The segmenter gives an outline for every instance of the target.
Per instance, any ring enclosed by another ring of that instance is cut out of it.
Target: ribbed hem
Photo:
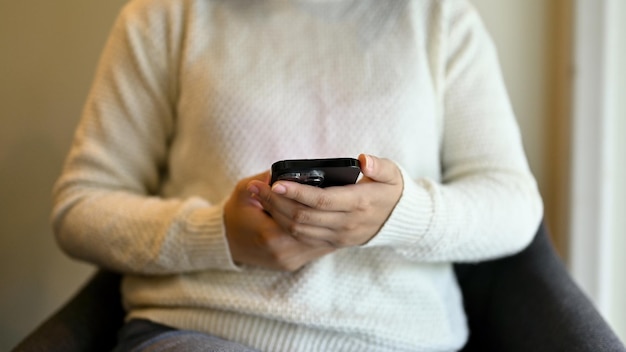
[[[193,268],[206,269],[216,269],[236,271],[240,270],[234,262],[231,255],[225,233],[223,221],[223,214],[224,204],[219,205],[199,208],[191,211],[186,219],[183,230],[182,241],[184,248],[184,253],[187,253],[190,264]]]
[[[312,328],[264,318],[238,314],[231,312],[209,310],[209,311],[181,309],[173,310],[144,309],[131,312],[127,319],[139,318],[146,319],[171,326],[180,329],[205,332],[228,340],[233,341],[264,351],[282,352],[303,351],[334,351],[351,352],[374,351],[378,352],[407,351],[415,351],[415,346],[408,346],[402,347],[397,344],[391,344],[387,341],[359,338],[359,336]],[[447,346],[451,351],[461,346]],[[210,331],[205,330],[210,327]]]
[[[404,188],[401,196],[392,213],[377,235],[363,247],[388,246],[400,246],[418,243],[423,244],[422,240],[428,235],[434,214],[434,203],[427,182],[422,182],[418,183],[411,179],[406,171],[400,168],[402,176],[404,180]]]

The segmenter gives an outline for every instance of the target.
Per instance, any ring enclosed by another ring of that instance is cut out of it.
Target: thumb
[[[359,155],[359,159],[363,176],[367,177],[377,182],[392,184],[402,183],[402,179],[400,171],[395,163],[388,159],[375,157],[375,156],[364,154]]]
[[[262,187],[263,184],[268,184],[270,179],[270,170],[242,179],[238,183],[231,197],[236,197],[240,201],[244,202],[248,202],[258,208],[262,209],[263,207],[255,197],[254,195],[259,193],[259,187]]]
[[[253,194],[259,194],[259,188],[265,185],[269,185],[270,179],[270,171],[268,170],[264,172],[247,178],[242,181],[245,183],[245,187],[247,191]]]

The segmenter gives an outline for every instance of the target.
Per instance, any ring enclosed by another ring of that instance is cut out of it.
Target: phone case
[[[349,158],[331,158],[329,159],[308,159],[286,160],[279,161],[273,164],[271,168],[271,184],[279,180],[287,180],[324,188],[327,187],[348,185],[356,182],[360,173],[360,164],[357,159]]]

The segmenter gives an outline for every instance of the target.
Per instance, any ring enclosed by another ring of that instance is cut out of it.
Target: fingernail
[[[258,187],[257,187],[253,185],[249,185],[247,189],[249,193],[250,192],[252,194],[258,195],[260,191],[259,191]]]
[[[365,155],[366,161],[366,166],[367,170],[373,170],[373,160],[371,156],[369,155]]]
[[[272,186],[272,192],[279,194],[285,194],[287,190],[285,186],[279,183],[278,183]]]

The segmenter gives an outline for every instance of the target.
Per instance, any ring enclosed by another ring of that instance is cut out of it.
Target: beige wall
[[[498,47],[503,72],[514,110],[523,133],[524,143],[531,168],[538,182],[544,200],[546,221],[553,236],[553,241],[563,258],[567,260],[567,225],[568,161],[569,93],[571,77],[570,15],[571,0],[523,0],[473,0],[483,17],[485,23]]]
[[[95,1],[73,0],[50,1],[46,0],[12,1],[1,0],[0,5],[0,237],[0,351],[7,351],[21,337],[70,295],[84,279],[91,268],[68,260],[57,248],[53,240],[48,222],[50,207],[50,189],[58,173],[85,98],[99,53],[116,12],[124,0]]]
[[[121,0],[94,1],[60,0],[0,1],[0,103],[2,107],[0,135],[0,350],[7,350],[73,293],[91,271],[90,267],[70,261],[55,246],[48,222],[50,207],[50,189],[57,176],[90,83],[99,53],[116,12],[125,1]],[[505,76],[520,123],[531,164],[543,191],[547,190],[546,151],[550,133],[546,116],[549,110],[549,65],[546,50],[550,45],[549,29],[550,9],[544,0],[475,0],[493,34],[500,51]]]
[[[547,123],[546,113],[549,109],[548,101],[549,97],[549,70],[546,50],[549,48],[552,27],[549,26],[548,18],[550,7],[545,0],[472,0],[480,12],[486,25],[495,41],[498,49],[504,76],[518,121],[524,132],[524,144],[532,168],[540,184],[545,184],[546,175],[544,157],[544,151],[546,147]]]

